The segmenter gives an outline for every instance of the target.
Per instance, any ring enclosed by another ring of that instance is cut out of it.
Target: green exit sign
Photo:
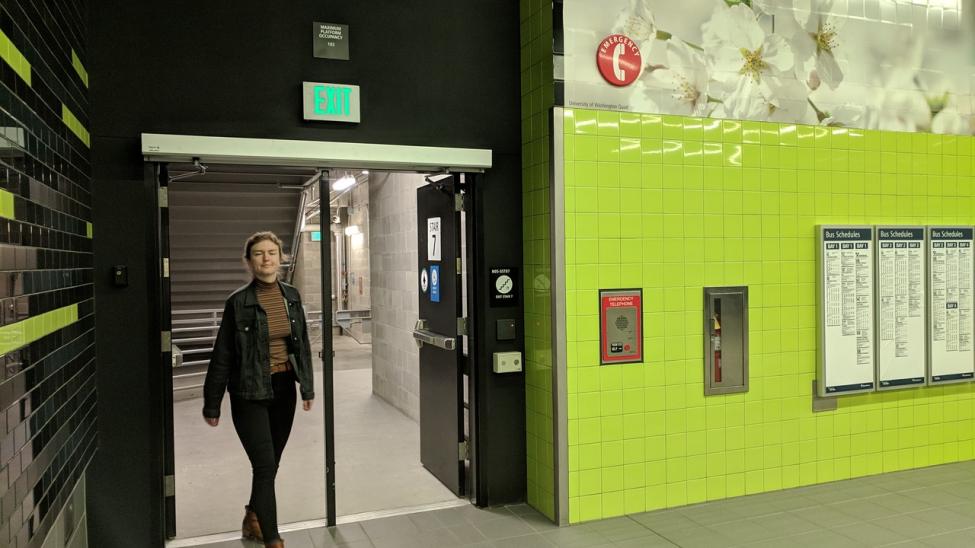
[[[343,84],[307,82],[303,82],[303,114],[305,120],[360,123],[360,91],[359,86]]]

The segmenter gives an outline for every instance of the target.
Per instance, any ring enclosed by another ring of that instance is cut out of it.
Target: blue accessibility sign
[[[440,269],[440,265],[430,265],[430,296],[431,302],[440,302],[440,277],[439,273]]]

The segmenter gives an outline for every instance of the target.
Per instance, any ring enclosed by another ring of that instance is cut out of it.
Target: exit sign
[[[303,82],[303,114],[305,120],[360,123],[360,86],[343,84],[327,83]]]

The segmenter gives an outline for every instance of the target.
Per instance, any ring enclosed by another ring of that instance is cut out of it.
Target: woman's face
[[[273,281],[276,277],[281,265],[280,251],[277,244],[270,240],[262,240],[251,247],[248,263],[252,273],[255,277],[264,281]]]

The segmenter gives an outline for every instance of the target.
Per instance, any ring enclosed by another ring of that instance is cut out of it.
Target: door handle
[[[413,336],[419,349],[424,344],[429,344],[445,350],[454,351],[456,344],[456,337],[439,334],[426,329],[427,325],[426,320],[418,319],[413,330]]]

